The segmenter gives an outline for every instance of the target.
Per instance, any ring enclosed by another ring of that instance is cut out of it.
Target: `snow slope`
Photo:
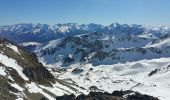
[[[159,58],[161,59],[146,60],[142,60],[134,62],[128,62],[123,64],[105,65],[100,65],[95,67],[90,64],[85,65],[81,67],[69,66],[73,68],[67,70],[67,72],[64,72],[59,75],[59,79],[71,79],[79,85],[88,89],[92,86],[96,86],[101,90],[110,92],[110,93],[115,90],[132,90],[137,91],[141,93],[151,95],[157,97],[161,100],[169,100],[170,96],[169,89],[170,91],[170,72],[169,70],[161,74],[157,73],[154,75],[149,77],[148,74],[154,70],[157,69],[166,67],[170,65],[170,58]],[[72,71],[76,68],[83,69],[83,72],[82,72],[78,74],[74,74]]]

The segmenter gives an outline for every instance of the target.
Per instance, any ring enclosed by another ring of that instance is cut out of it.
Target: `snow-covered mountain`
[[[55,36],[54,32],[49,25],[43,24],[17,24],[15,25],[1,26],[0,29],[0,36],[7,39],[17,43],[20,43],[24,41],[25,42],[33,41],[38,42],[47,41],[55,38]]]
[[[46,66],[59,69],[64,67],[69,68],[66,72],[57,73],[52,71],[54,75],[60,79],[67,80],[69,81],[71,79],[73,83],[75,82],[81,86],[88,88],[92,86],[96,86],[100,90],[111,92],[115,90],[132,90],[137,91],[141,93],[148,94],[157,97],[162,100],[168,100],[170,94],[166,91],[170,89],[169,84],[169,70],[168,70],[170,63],[170,53],[169,28],[164,27],[154,28],[146,28],[142,26],[136,26],[121,25],[117,24],[112,26],[111,24],[112,28],[106,27],[112,31],[102,32],[94,32],[73,36],[56,39],[44,44],[37,46],[35,52],[38,56],[40,61]],[[160,89],[164,89],[160,92],[159,91]],[[153,76],[150,74],[155,73]]]
[[[58,24],[54,25],[40,24],[24,23],[22,24],[8,25],[0,26],[0,37],[3,37],[7,39],[16,43],[33,42],[37,42],[41,43],[48,42],[51,40],[53,40],[64,37],[69,36],[81,35],[82,34],[96,32],[101,32],[107,34],[113,35],[114,33],[114,36],[133,35],[142,34],[147,34],[147,36],[152,37],[159,37],[164,34],[169,33],[170,29],[170,28],[166,27],[151,28],[147,28],[141,25],[131,24],[133,25],[122,24],[114,23],[110,25],[106,26],[103,26],[99,24],[92,24],[94,23],[88,24],[80,24],[74,23]]]
[[[40,24],[36,24],[26,23],[24,24],[19,24],[11,25],[1,26],[0,29],[0,37],[7,38],[7,39],[17,43],[30,42],[41,42],[39,43],[45,42],[66,36],[73,36],[78,34],[82,34],[88,32],[92,32],[94,31],[103,29],[103,27],[102,25],[94,24],[90,24],[86,25],[84,24],[80,25],[75,23],[59,24],[54,25]]]
[[[43,94],[42,89],[46,89],[48,92],[46,92],[45,97],[49,99],[53,98],[55,96],[72,93],[77,95],[82,93],[87,94],[91,91],[98,91],[107,92],[111,93],[116,90],[128,90],[137,91],[143,94],[147,94],[152,96],[157,97],[161,100],[168,100],[170,99],[168,90],[170,89],[170,84],[169,80],[170,76],[170,72],[169,68],[170,64],[170,27],[159,27],[153,28],[135,24],[131,25],[114,23],[110,25],[106,26],[95,24],[84,24],[68,23],[66,24],[57,24],[53,26],[48,25],[44,24],[21,24],[5,26],[0,26],[0,37],[4,37],[24,47],[30,52],[34,52],[38,56],[38,60],[49,70],[57,81],[54,83],[52,83],[52,87],[44,86],[35,83],[36,89],[38,86],[38,93]],[[49,93],[49,89],[51,93]]]
[[[77,95],[81,93],[88,93],[88,90],[78,86],[79,85],[70,84],[61,80],[57,79],[55,79],[53,75],[40,63],[38,61],[37,57],[34,55],[27,53],[23,48],[12,43],[7,40],[0,38],[0,92],[0,100],[40,100],[41,98],[45,98],[51,100],[55,100],[55,96],[60,96],[66,94],[71,94],[73,93]]]
[[[37,48],[35,51],[39,57],[40,61],[44,63],[46,65],[50,65],[56,67],[63,66],[61,67],[66,67],[72,64],[78,64],[76,63],[83,64],[90,63],[94,66],[99,65],[108,65],[112,64],[129,62],[141,60],[146,59],[154,59],[164,57],[168,57],[170,56],[170,52],[169,43],[170,43],[169,38],[162,39],[164,38],[161,38],[167,36],[167,34],[164,35],[166,36],[162,36],[159,38],[148,37],[144,36],[145,34],[132,35],[125,35],[117,37],[114,35],[107,34],[98,32],[93,32],[95,33],[88,33],[86,34],[69,37],[62,38],[50,41],[49,43],[36,46]]]

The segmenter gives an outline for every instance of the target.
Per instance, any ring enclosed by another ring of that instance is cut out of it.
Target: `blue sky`
[[[21,23],[40,23],[53,24],[51,25],[58,23],[84,23],[84,24],[91,23],[96,23],[106,25],[116,22],[124,24],[124,23],[129,24],[141,24],[149,26],[153,26],[166,25],[170,26],[170,0],[0,0],[0,25],[12,24]]]

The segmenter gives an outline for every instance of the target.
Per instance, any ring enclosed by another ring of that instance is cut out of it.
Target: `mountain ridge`
[[[115,23],[105,26],[98,24],[90,23],[92,24],[81,24],[73,23],[59,24],[53,25],[43,24],[37,23],[39,24],[26,23],[22,23],[20,24],[8,25],[0,26],[0,36],[7,39],[17,43],[30,42],[40,42],[40,43],[44,42],[48,42],[55,39],[67,36],[73,36],[87,33],[92,32],[101,32],[109,34],[119,34],[121,32],[122,35],[128,31],[132,34],[144,33],[142,32],[144,31],[148,33],[152,32],[151,33],[155,32],[159,35],[163,33],[165,34],[166,33],[170,31],[170,28],[166,27],[149,28],[142,25],[133,24],[131,25],[125,24],[121,24]]]

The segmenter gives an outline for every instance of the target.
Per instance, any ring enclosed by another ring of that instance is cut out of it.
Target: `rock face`
[[[48,80],[49,81],[54,79],[53,75],[40,63],[39,63],[36,55],[34,54],[30,54],[25,51],[22,47],[18,47],[14,44],[9,41],[6,40],[1,38],[0,40],[1,48],[2,49],[1,52],[3,52],[3,55],[7,55],[10,58],[12,58],[16,60],[16,63],[18,63],[18,65],[22,66],[23,70],[23,72],[31,81],[35,81],[40,82],[40,81],[44,82]],[[7,46],[9,45],[13,45],[12,47],[18,48],[17,49],[18,51],[17,52],[13,50],[15,48],[11,48]]]
[[[9,84],[8,81],[8,79],[2,76],[0,76],[0,91],[1,91],[0,95],[0,99],[3,100],[12,100],[18,98],[13,94],[9,92],[12,91],[16,93],[19,92],[15,89],[12,89]],[[15,90],[17,91],[14,91]]]
[[[159,100],[159,99],[148,95],[144,95],[137,92],[135,94],[131,95],[130,94],[127,98],[127,100]]]
[[[5,39],[0,38],[0,92],[0,99],[3,100],[14,100],[20,98],[26,99],[26,100],[31,98],[31,96],[35,97],[36,98],[40,98],[42,95],[39,93],[35,94],[33,93],[29,93],[27,85],[31,83],[35,83],[34,87],[40,84],[46,86],[51,86],[52,83],[55,83],[55,80],[53,75],[40,63],[39,63],[37,58],[35,54],[31,54],[26,52],[23,48],[18,46],[11,42]]]
[[[46,68],[42,67],[28,67],[24,68],[23,72],[31,81],[35,81],[43,83],[47,81],[53,81],[54,79],[53,75],[50,73],[49,72]]]

